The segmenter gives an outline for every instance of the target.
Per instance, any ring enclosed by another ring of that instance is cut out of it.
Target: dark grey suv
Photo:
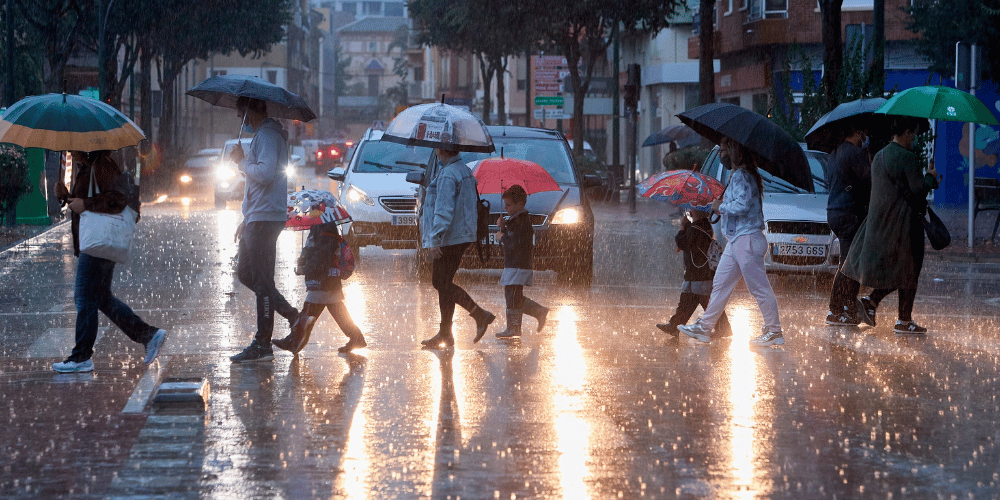
[[[501,156],[532,161],[547,169],[562,190],[529,195],[526,206],[535,229],[534,270],[555,270],[560,278],[569,282],[589,285],[592,279],[593,265],[594,218],[588,199],[581,194],[585,188],[600,185],[600,179],[595,176],[582,176],[576,166],[569,148],[562,134],[554,130],[507,126],[487,126],[497,150],[493,153],[461,153],[461,161],[468,164],[487,158]],[[487,249],[486,263],[482,264],[474,251],[467,251],[461,265],[467,268],[503,268],[502,250],[492,236],[497,230],[496,225],[490,224],[490,235],[485,242]],[[426,172],[411,173],[408,179],[426,186],[440,164],[433,157]],[[504,214],[501,194],[486,194],[481,197],[491,203],[491,223]],[[418,266],[423,273],[427,273],[428,265],[423,257],[423,249],[418,249]],[[417,198],[422,200],[424,191],[421,187]]]

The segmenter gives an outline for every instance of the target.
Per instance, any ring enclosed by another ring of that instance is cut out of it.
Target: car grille
[[[825,235],[832,234],[828,224],[824,222],[790,221],[767,221],[767,231],[770,233],[795,234]]]
[[[772,261],[777,264],[796,266],[814,266],[823,264],[826,260],[826,257],[804,256],[776,256],[772,255]]]
[[[415,197],[409,196],[407,197],[380,197],[379,200],[381,204],[388,212],[397,213],[415,213],[417,201]]]
[[[529,219],[533,226],[539,226],[543,225],[548,215],[538,214],[529,214]],[[491,213],[489,219],[492,226],[498,218],[506,214],[500,213]]]

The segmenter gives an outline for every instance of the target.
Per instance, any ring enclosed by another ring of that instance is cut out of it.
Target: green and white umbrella
[[[888,99],[875,113],[891,115],[900,115],[951,121],[970,122],[989,125],[998,125],[998,120],[981,100],[969,93],[953,88],[941,86],[922,86],[908,89],[901,92]]]
[[[16,144],[26,148],[42,148],[57,151],[83,151],[114,150],[136,145],[146,137],[139,127],[131,120],[112,106],[91,98],[68,94],[46,94],[25,98],[13,104],[0,117],[0,142]]]

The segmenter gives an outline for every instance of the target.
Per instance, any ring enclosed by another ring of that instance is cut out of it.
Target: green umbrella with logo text
[[[82,151],[115,150],[136,145],[146,137],[138,126],[118,110],[107,104],[92,98],[69,94],[46,94],[25,98],[11,105],[0,117],[0,142],[16,144],[26,148],[42,148],[57,151]]]
[[[941,86],[922,86],[908,89],[897,94],[887,100],[875,113],[891,115],[900,115],[951,121],[970,122],[989,125],[999,125],[998,120],[989,109],[981,100],[969,93],[957,89]]]

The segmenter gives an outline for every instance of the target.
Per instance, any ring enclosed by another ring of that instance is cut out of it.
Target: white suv
[[[383,131],[369,129],[356,146],[347,168],[335,167],[328,172],[328,177],[339,182],[337,197],[345,206],[354,221],[345,227],[348,241],[357,256],[358,248],[370,245],[379,246],[385,249],[417,248],[417,200],[415,196],[417,186],[406,181],[406,173],[424,170],[432,154],[432,149],[424,147],[410,147],[387,141],[380,141]]]

